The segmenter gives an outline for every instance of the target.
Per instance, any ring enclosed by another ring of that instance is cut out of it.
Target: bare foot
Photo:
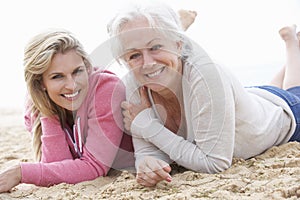
[[[197,15],[197,11],[185,10],[182,9],[178,11],[178,13],[180,17],[181,23],[184,31],[186,31],[189,27],[194,21]]]
[[[297,41],[296,32],[296,25],[291,25],[293,26],[288,26],[284,27],[279,30],[279,33],[281,37],[284,41],[290,40],[294,40],[296,39]]]

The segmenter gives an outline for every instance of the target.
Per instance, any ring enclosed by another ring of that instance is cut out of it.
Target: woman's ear
[[[181,56],[182,52],[183,41],[182,43],[182,41],[178,41],[176,42],[177,48],[177,54]]]
[[[88,73],[89,75],[92,71],[92,67],[90,66],[86,66],[87,75]]]
[[[47,89],[44,84],[43,81],[40,81],[40,84],[43,91],[46,91]]]
[[[181,51],[182,49],[182,41],[178,41],[176,42],[177,46],[177,49]]]

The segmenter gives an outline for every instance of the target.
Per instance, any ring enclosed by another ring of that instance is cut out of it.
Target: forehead
[[[77,51],[73,49],[71,50],[70,50],[64,53],[60,53],[60,52],[55,54],[52,59],[51,62],[52,65],[59,64],[57,65],[61,64],[70,63],[74,63],[74,64],[82,61],[82,57],[76,52]]]
[[[128,22],[123,26],[119,36],[119,39],[124,49],[130,49],[141,48],[146,46],[153,41],[161,40],[166,39],[163,33],[157,29],[151,28],[148,22],[145,18],[139,18]]]
[[[60,71],[69,68],[74,68],[80,66],[78,65],[82,65],[83,61],[82,57],[74,50],[70,50],[65,53],[58,53],[54,55],[52,59],[49,67],[47,71],[51,71],[56,70]]]

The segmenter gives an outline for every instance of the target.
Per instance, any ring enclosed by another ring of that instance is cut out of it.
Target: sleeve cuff
[[[160,132],[164,127],[155,116],[155,114],[152,108],[147,108],[139,113],[132,122],[131,127],[131,132],[133,136],[133,137],[142,138],[146,140],[154,136]]]
[[[21,177],[21,183],[25,183],[30,184],[40,185],[41,181],[41,168],[40,163],[23,163],[25,162],[21,163],[20,162],[21,170],[22,179]]]

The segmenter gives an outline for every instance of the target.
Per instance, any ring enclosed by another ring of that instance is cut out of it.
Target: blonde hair
[[[67,116],[67,113],[65,109],[59,106],[52,101],[43,87],[42,78],[43,73],[47,70],[51,63],[53,56],[58,53],[65,53],[71,50],[75,50],[82,58],[87,68],[91,68],[92,67],[87,54],[84,50],[81,44],[69,31],[63,30],[50,30],[39,34],[32,38],[26,46],[24,53],[24,74],[29,97],[29,104],[33,121],[32,133],[33,137],[33,148],[35,159],[40,161],[41,157],[41,139],[42,131],[40,118],[42,113],[46,116],[58,116],[62,128],[65,128]]]

